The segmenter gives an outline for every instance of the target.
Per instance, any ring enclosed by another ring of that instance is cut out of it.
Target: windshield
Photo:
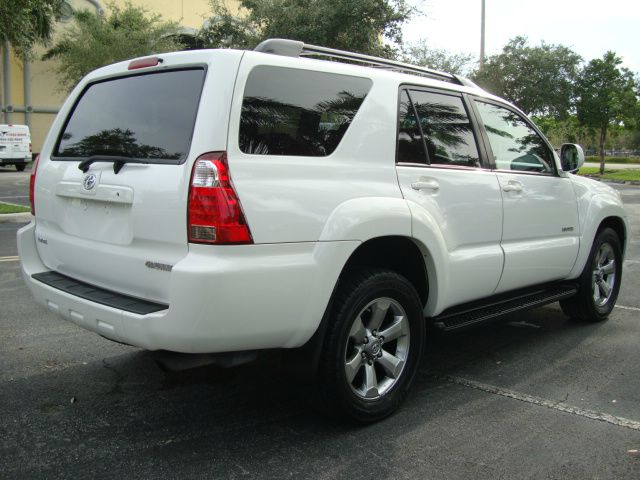
[[[68,119],[54,151],[54,157],[58,160],[80,159],[95,156],[116,156],[151,160],[159,163],[164,162],[177,163],[184,160],[188,154],[205,73],[202,68],[161,72],[118,78],[92,84],[84,91]]]

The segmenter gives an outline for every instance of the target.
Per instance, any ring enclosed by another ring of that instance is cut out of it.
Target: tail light
[[[29,193],[29,197],[31,209],[31,214],[35,216],[35,201],[34,192],[36,176],[38,164],[40,156],[38,155],[35,160],[32,167],[30,178]]]
[[[253,243],[250,231],[247,224],[237,195],[232,185],[226,156],[226,152],[211,152],[202,155],[195,161],[192,171],[188,205],[188,241],[194,243],[223,244],[248,244]]]
[[[29,152],[32,153],[32,143],[29,143]]]

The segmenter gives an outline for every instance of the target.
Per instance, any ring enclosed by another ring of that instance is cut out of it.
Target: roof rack
[[[373,56],[330,48],[307,44],[300,41],[285,39],[267,39],[254,48],[254,51],[292,57],[311,56],[318,56],[357,63],[367,66],[416,75],[471,87],[477,87],[472,81],[460,76],[410,64]]]

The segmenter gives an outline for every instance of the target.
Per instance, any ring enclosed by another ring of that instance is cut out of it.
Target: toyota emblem
[[[95,174],[89,174],[84,177],[83,182],[83,188],[86,190],[92,190],[95,186],[97,182],[97,178]]]

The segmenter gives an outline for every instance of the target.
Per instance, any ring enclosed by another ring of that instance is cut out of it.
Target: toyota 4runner
[[[112,340],[148,349],[188,353],[248,352],[264,349],[304,347],[313,362],[323,403],[357,421],[374,421],[391,413],[404,398],[414,378],[424,346],[426,326],[447,331],[481,323],[503,315],[557,301],[568,316],[588,321],[604,321],[613,309],[619,291],[628,226],[620,196],[609,186],[572,174],[585,162],[579,146],[564,144],[559,156],[532,122],[515,107],[458,76],[368,56],[278,39],[264,42],[253,51],[209,50],[172,53],[122,62],[96,70],[80,81],[60,110],[32,172],[30,188],[33,221],[17,233],[24,278],[37,301],[62,317]]]

